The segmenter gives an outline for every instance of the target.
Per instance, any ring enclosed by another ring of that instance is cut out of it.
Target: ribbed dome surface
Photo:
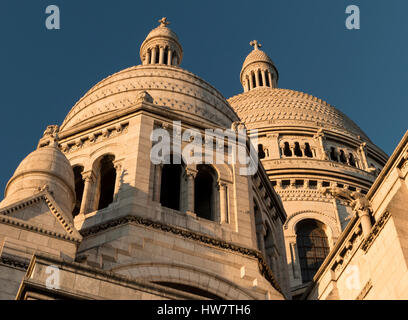
[[[320,99],[305,93],[287,89],[280,89],[264,88],[260,87],[233,97],[227,100],[238,114],[242,121],[249,125],[250,124],[261,122],[268,122],[268,126],[275,125],[293,125],[298,126],[321,127],[354,134],[356,136],[360,136],[368,141],[370,141],[364,132],[350,119],[344,114],[326,102]],[[262,125],[256,127],[261,129]]]
[[[179,114],[181,119],[186,116],[200,120],[206,120],[223,127],[230,127],[233,121],[237,121],[238,117],[226,100],[214,87],[195,75],[179,67],[160,65],[140,65],[126,69],[104,79],[87,92],[74,106],[68,114],[60,127],[60,131],[94,120],[117,110],[133,106],[140,91],[147,91],[153,98],[153,103],[162,108],[170,109]]]
[[[248,56],[246,58],[243,64],[242,69],[242,70],[247,66],[252,63],[259,62],[265,62],[273,65],[273,63],[272,61],[264,51],[258,49],[250,52]]]

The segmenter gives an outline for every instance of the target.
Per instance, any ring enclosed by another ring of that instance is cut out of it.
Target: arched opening
[[[169,50],[167,46],[164,50],[164,53],[163,64],[167,64],[168,58],[168,54]]]
[[[267,70],[265,73],[266,76],[265,79],[266,84],[264,84],[268,87],[270,87],[271,86],[269,80],[269,73]]]
[[[258,248],[261,252],[263,252],[265,248],[264,246],[263,237],[263,224],[262,215],[258,205],[254,198],[254,212],[255,220],[256,236],[257,240]]]
[[[343,150],[340,150],[340,158],[339,158],[341,163],[347,163],[347,160],[345,154]]]
[[[307,157],[311,157],[309,158],[313,157],[313,154],[310,146],[309,143],[305,143],[305,156]]]
[[[84,181],[82,175],[84,168],[83,166],[76,166],[73,168],[74,174],[75,184],[75,188],[76,200],[74,208],[72,213],[73,217],[74,217],[79,214],[81,206],[84,188]]]
[[[300,148],[300,146],[298,142],[295,142],[295,146],[294,151],[295,156],[300,157],[304,156],[303,155],[302,152]]]
[[[171,157],[170,164],[165,164],[162,169],[161,177],[160,196],[160,202],[162,206],[176,210],[180,210],[181,181],[181,176],[184,169],[183,164],[173,164],[173,157]]]
[[[259,159],[263,159],[267,156],[266,155],[264,151],[263,146],[262,144],[258,144],[258,157]]]
[[[338,162],[337,153],[334,147],[331,147],[330,155],[330,159],[333,161],[334,161]]]
[[[352,153],[349,153],[349,164],[352,166],[357,167],[356,164],[355,158],[354,157]]]
[[[302,278],[302,283],[310,282],[329,252],[328,238],[324,230],[324,225],[316,220],[311,219],[307,219],[298,223],[296,230],[296,240],[299,256]]]
[[[197,166],[197,174],[195,179],[194,188],[194,209],[197,216],[206,219],[210,220],[214,220],[215,212],[214,207],[214,198],[215,194],[214,190],[215,188],[216,174],[214,170],[211,166],[201,164]]]
[[[256,86],[256,83],[255,74],[253,73],[251,73],[253,88],[257,87]]]
[[[100,171],[99,169],[100,177],[100,192],[98,206],[98,210],[105,208],[113,202],[114,193],[116,178],[116,171],[113,163],[114,159],[114,155],[105,155],[100,161]]]
[[[259,85],[262,86],[264,85],[262,79],[261,71],[258,70],[257,75],[258,75]]]
[[[160,54],[159,55],[160,50],[158,46],[156,46],[156,53],[155,60],[155,64],[159,64]]]
[[[291,150],[288,142],[285,142],[284,145],[284,154],[287,158],[288,157],[292,156],[292,152]]]

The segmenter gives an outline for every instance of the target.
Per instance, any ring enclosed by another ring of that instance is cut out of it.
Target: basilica
[[[140,45],[140,64],[120,71],[98,82],[72,107],[61,124],[47,126],[34,151],[21,162],[8,182],[0,206],[0,300],[71,299],[170,299],[261,300],[308,299],[312,300],[408,299],[408,212],[406,217],[408,193],[408,133],[402,140],[390,158],[347,116],[327,102],[303,92],[279,88],[279,73],[275,64],[255,39],[239,73],[243,91],[227,99],[213,86],[196,75],[182,68],[183,47],[164,17]],[[227,133],[220,139],[201,142],[206,161],[190,162],[187,154],[179,151],[197,138],[180,139],[190,132],[203,135],[209,130]],[[161,151],[162,163],[151,157],[156,142],[152,137],[154,132],[163,132],[180,144]],[[242,174],[245,164],[234,160],[239,149],[257,168],[250,174]],[[231,148],[230,135],[245,129],[245,138],[237,141],[237,148]],[[204,145],[216,145],[216,153],[208,153]]]

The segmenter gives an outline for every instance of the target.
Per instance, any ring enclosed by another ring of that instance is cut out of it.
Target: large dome
[[[280,125],[284,126],[317,127],[321,127],[335,131],[359,136],[365,140],[370,141],[366,134],[350,119],[343,113],[324,101],[311,95],[305,93],[287,89],[271,88],[260,87],[235,96],[228,100],[241,119],[247,124],[249,128],[260,128],[264,126],[276,126]]]
[[[146,91],[152,96],[154,104],[163,109],[170,109],[180,114],[181,118],[194,118],[201,121],[208,121],[219,127],[230,127],[233,121],[237,121],[238,117],[226,100],[215,88],[197,76],[179,67],[163,65],[139,65],[123,70],[108,77],[100,82],[87,92],[74,106],[66,117],[61,126],[60,132],[85,123],[94,121],[118,110],[133,106],[138,95],[142,91]]]

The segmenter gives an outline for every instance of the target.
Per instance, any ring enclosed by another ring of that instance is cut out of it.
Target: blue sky
[[[168,17],[172,28],[178,35],[184,51],[182,67],[198,75],[212,84],[227,98],[242,91],[239,75],[243,60],[250,51],[249,40],[257,39],[275,63],[280,73],[279,87],[293,89],[309,93],[325,100],[344,112],[358,124],[379,147],[390,155],[407,129],[406,121],[408,114],[408,45],[406,39],[408,28],[408,0],[377,0],[334,0],[200,1],[159,0],[151,1],[118,0],[114,1],[46,0],[1,0],[0,5],[0,71],[1,115],[0,135],[2,147],[0,186],[2,190],[21,160],[34,149],[47,125],[60,124],[75,102],[91,87],[106,76],[130,66],[140,64],[139,47],[149,31],[158,25],[157,20],[164,16]],[[361,12],[361,29],[350,31],[345,28],[345,8],[350,4],[358,5]],[[45,29],[45,8],[49,5],[58,5],[61,12],[61,30],[50,30]]]

